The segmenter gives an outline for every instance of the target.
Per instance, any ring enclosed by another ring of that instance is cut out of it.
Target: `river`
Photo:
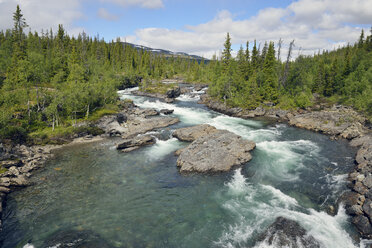
[[[258,242],[257,238],[279,215],[297,221],[324,247],[352,248],[360,246],[352,239],[357,235],[350,223],[342,205],[334,217],[325,212],[331,206],[335,206],[337,199],[346,188],[347,173],[352,169],[355,152],[345,141],[331,141],[327,136],[263,120],[246,120],[217,113],[197,103],[198,93],[181,95],[173,105],[155,99],[130,95],[130,90],[118,92],[122,99],[130,97],[138,106],[160,109],[174,109],[172,116],[178,117],[182,122],[155,132],[157,144],[128,153],[118,152],[115,148],[117,137],[94,143],[69,146],[56,151],[56,156],[32,177],[33,185],[9,194],[3,217],[3,229],[1,236],[3,247],[59,247],[66,239],[83,234],[99,247],[257,247],[269,247],[265,240]],[[174,151],[188,144],[171,137],[172,129],[206,123],[221,129],[226,129],[258,144],[252,154],[253,159],[247,164],[228,173],[212,174],[180,174],[176,166]]]

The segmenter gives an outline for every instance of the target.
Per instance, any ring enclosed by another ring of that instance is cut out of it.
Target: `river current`
[[[3,229],[1,236],[3,247],[59,247],[64,241],[60,239],[80,234],[91,236],[97,246],[120,247],[270,247],[265,240],[257,241],[259,236],[280,216],[296,221],[325,248],[351,248],[360,246],[353,238],[357,236],[342,206],[337,206],[337,199],[346,188],[347,174],[353,166],[355,151],[349,147],[345,141],[331,141],[327,136],[263,120],[247,120],[231,117],[212,111],[197,103],[198,92],[180,96],[173,105],[155,99],[130,95],[130,90],[118,92],[122,99],[131,98],[140,107],[175,110],[172,115],[181,119],[179,124],[152,132],[157,138],[156,144],[128,153],[121,153],[115,149],[116,138],[93,143],[69,146],[56,151],[56,156],[32,177],[33,186],[13,192],[8,196],[7,205],[3,215]],[[188,144],[171,137],[172,129],[206,123],[221,129],[226,129],[256,143],[257,147],[252,153],[253,159],[244,166],[227,173],[211,174],[180,174],[176,166],[174,151]],[[333,216],[326,213],[330,206],[336,206],[337,214]]]

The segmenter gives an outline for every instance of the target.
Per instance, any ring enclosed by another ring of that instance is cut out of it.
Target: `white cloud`
[[[194,26],[187,26],[183,29],[175,30],[160,28],[147,28],[137,30],[131,40],[138,43],[156,48],[161,48],[176,51],[182,51],[210,57],[221,49],[227,32],[231,35],[233,44],[244,44],[247,40],[252,41],[256,38],[258,43],[262,43],[266,40],[278,41],[281,37],[285,43],[282,50],[282,54],[284,58],[288,44],[291,40],[295,39],[295,45],[294,57],[300,54],[311,54],[324,49],[331,50],[343,44],[352,43],[358,39],[362,25],[372,23],[372,11],[370,0],[299,0],[284,8],[266,8],[258,12],[256,16],[243,20],[235,20],[233,14],[226,10],[221,11],[211,21]]]
[[[100,8],[97,13],[97,14],[99,17],[108,21],[115,21],[119,19],[119,17],[115,15],[110,13],[104,8]]]
[[[80,11],[80,1],[74,0],[55,1],[43,0],[0,0],[0,30],[14,27],[12,17],[16,9],[17,4],[19,4],[22,12],[27,23],[33,30],[41,31],[42,30],[48,30],[52,27],[55,32],[57,30],[58,24],[63,24],[66,29],[72,34],[74,35],[82,31],[82,28],[74,26],[73,22],[78,19],[83,17],[83,15]]]
[[[162,0],[99,0],[102,2],[112,3],[120,5],[125,7],[132,6],[140,6],[140,7],[153,9],[165,7]]]

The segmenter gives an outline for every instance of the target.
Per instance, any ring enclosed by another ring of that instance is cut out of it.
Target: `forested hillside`
[[[117,112],[117,89],[144,82],[166,78],[179,77],[188,82],[197,82],[210,83],[209,95],[230,105],[253,109],[261,105],[289,109],[298,107],[303,108],[323,102],[332,103],[340,103],[352,106],[372,120],[372,34],[365,36],[363,31],[357,43],[330,52],[326,51],[312,56],[300,56],[293,60],[291,54],[294,42],[289,44],[289,52],[285,61],[280,60],[281,41],[276,51],[274,42],[265,43],[261,50],[255,41],[251,50],[248,41],[244,50],[242,46],[235,59],[231,54],[231,41],[228,33],[221,59],[214,58],[207,63],[180,57],[164,56],[117,41],[106,42],[98,37],[90,37],[83,33],[76,37],[69,36],[61,24],[56,32],[50,30],[40,33],[29,31],[26,35],[26,30],[30,30],[18,6],[13,16],[14,26],[11,30],[0,31],[0,139],[8,139],[22,143],[31,137],[47,136],[51,133],[66,132],[74,132],[73,125],[79,121],[95,119],[105,114]],[[96,130],[86,130],[91,133]]]
[[[170,78],[176,75],[191,76],[190,80],[198,80],[199,70],[199,64],[195,61],[178,57],[166,57],[114,41],[108,43],[97,37],[92,38],[83,33],[76,38],[69,36],[61,25],[56,33],[51,29],[40,34],[36,32],[24,33],[28,26],[18,6],[16,11],[13,15],[14,26],[12,30],[0,31],[0,138],[7,138],[16,141],[26,141],[27,134],[50,128],[53,132],[58,127],[68,127],[80,120],[90,118],[92,113],[98,115],[115,112],[117,97],[116,91],[119,87],[123,87],[139,83],[142,79],[151,79]]]
[[[280,61],[280,47],[276,53],[274,42],[265,43],[261,51],[255,42],[250,52],[248,42],[245,50],[241,47],[235,60],[231,56],[231,44],[229,34],[227,36],[221,61],[216,63],[209,94],[231,105],[249,108],[255,108],[263,103],[269,106],[276,106],[284,109],[297,107],[304,108],[322,102],[347,104],[364,113],[371,121],[372,115],[372,29],[371,34],[365,37],[363,30],[357,43],[331,51],[324,51],[313,56],[300,56],[292,61],[291,56],[294,41],[289,44],[289,51],[286,61]]]

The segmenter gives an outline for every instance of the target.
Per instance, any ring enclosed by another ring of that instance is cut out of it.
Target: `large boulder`
[[[143,136],[138,136],[132,139],[128,139],[117,145],[117,149],[126,152],[132,151],[139,148],[143,146],[154,144],[156,142],[155,138],[149,135],[141,135]]]
[[[190,142],[196,140],[196,139],[213,133],[217,131],[218,130],[214,127],[210,125],[206,124],[202,124],[200,125],[178,129],[173,132],[173,136],[177,138],[182,141],[188,141]]]
[[[264,241],[269,245],[273,247],[298,247],[315,248],[319,248],[320,246],[319,242],[312,236],[307,233],[306,230],[295,221],[282,217],[278,217],[274,223],[263,233],[259,239],[260,242]]]
[[[255,143],[247,140],[242,139],[242,137],[225,130],[219,130],[206,136],[200,137],[195,140],[187,147],[181,151],[176,165],[179,166],[181,172],[221,172],[230,170],[234,166],[241,165],[251,160],[250,151],[255,148]]]
[[[358,215],[352,219],[353,224],[355,225],[362,237],[367,238],[371,238],[372,236],[372,227],[369,220],[366,216],[362,215]]]

